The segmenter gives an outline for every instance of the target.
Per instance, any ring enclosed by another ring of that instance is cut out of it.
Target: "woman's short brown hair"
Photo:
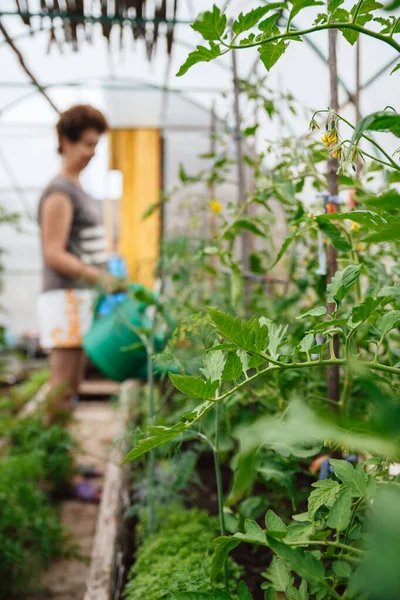
[[[105,133],[109,127],[106,119],[100,111],[90,105],[83,105],[75,105],[65,111],[61,114],[56,126],[58,137],[58,152],[62,154],[61,141],[62,137],[66,137],[73,142],[78,142],[83,132],[88,129],[94,129],[101,134]]]

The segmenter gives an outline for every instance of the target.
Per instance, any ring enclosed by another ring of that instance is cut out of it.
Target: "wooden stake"
[[[330,105],[332,110],[337,112],[339,108],[338,89],[337,56],[337,30],[331,29],[329,32],[329,61],[330,83]],[[340,396],[340,384],[339,367],[335,365],[328,366],[327,377],[327,389],[328,399],[339,402]],[[328,161],[327,169],[328,191],[331,197],[337,196],[339,191],[338,182],[338,160],[331,156]],[[337,269],[337,253],[333,246],[329,244],[327,255],[327,283],[330,283]],[[339,337],[334,333],[333,346],[335,356],[339,358]],[[328,314],[332,314],[335,306],[330,302],[327,306]],[[336,204],[331,203],[333,210],[337,210]]]
[[[234,117],[235,121],[234,134],[236,153],[238,188],[238,204],[243,205],[246,201],[246,187],[245,172],[243,158],[243,150],[241,132],[240,102],[239,98],[240,94],[240,87],[238,75],[236,55],[236,50],[231,51],[232,59],[233,84],[234,98]],[[249,232],[246,230],[242,230],[241,239],[241,251],[242,267],[244,271],[249,271]],[[245,296],[244,301],[244,306],[249,298],[250,287],[249,282],[245,280],[244,285]]]
[[[360,105],[361,95],[361,42],[360,37],[357,42],[356,49],[356,84],[355,101],[356,123],[358,123],[361,119],[361,109]],[[358,178],[361,173],[362,165],[360,160],[357,160],[356,169],[356,174]]]
[[[212,160],[215,160],[216,146],[216,123],[215,104],[213,103],[211,111],[210,130],[210,152],[213,156]],[[210,213],[210,234],[211,238],[214,238],[216,231],[216,219],[215,214],[212,210]],[[210,201],[215,198],[216,189],[215,182],[210,182],[208,188]]]
[[[216,121],[215,104],[213,103],[211,111],[210,130],[210,152],[213,157],[211,160],[215,161],[216,145]],[[210,209],[210,222],[209,224],[210,228],[209,232],[211,240],[214,240],[216,233],[217,226],[216,217],[215,213]],[[210,203],[215,198],[216,194],[216,185],[214,181],[210,182],[208,187],[209,199]],[[215,270],[217,267],[217,256],[211,256],[210,258],[211,265]],[[213,274],[211,277],[211,288],[214,292],[215,288],[215,277]]]

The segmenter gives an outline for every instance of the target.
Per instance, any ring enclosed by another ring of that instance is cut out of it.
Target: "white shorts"
[[[43,349],[60,348],[78,348],[82,347],[83,337],[87,332],[91,326],[93,315],[93,307],[95,295],[93,291],[89,289],[64,289],[50,291],[44,292],[39,296],[38,303],[38,314],[39,320],[40,342]]]

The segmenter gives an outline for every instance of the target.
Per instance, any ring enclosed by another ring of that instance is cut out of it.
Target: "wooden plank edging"
[[[121,465],[124,455],[123,451],[116,445],[111,451],[105,473],[102,495],[98,516],[95,536],[93,544],[91,562],[86,591],[83,600],[111,600],[114,593],[115,581],[116,545],[121,514],[128,497],[128,483],[125,474],[126,469]],[[115,438],[120,440],[125,433],[130,411],[131,393],[135,386],[134,382],[126,382],[121,386],[120,401]]]

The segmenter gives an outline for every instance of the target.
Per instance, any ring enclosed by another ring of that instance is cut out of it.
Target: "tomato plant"
[[[187,403],[174,422],[150,425],[148,436],[141,439],[126,457],[129,462],[174,440],[201,439],[214,454],[221,536],[215,542],[212,578],[225,569],[228,554],[240,544],[268,547],[274,556],[265,573],[265,598],[275,598],[278,592],[290,599],[317,598],[396,598],[400,593],[400,584],[395,566],[400,538],[397,528],[398,482],[389,465],[399,459],[399,363],[400,289],[397,256],[400,233],[398,152],[392,155],[374,137],[376,131],[400,138],[400,116],[391,106],[351,124],[337,110],[318,110],[310,115],[310,129],[315,132],[324,123],[322,138],[286,139],[268,143],[261,154],[243,157],[252,174],[253,185],[244,204],[224,203],[217,194],[207,201],[218,225],[216,233],[198,244],[194,260],[197,266],[198,287],[192,296],[190,272],[184,272],[185,309],[195,335],[204,327],[202,364],[180,362],[182,373],[170,374],[171,381]],[[320,2],[296,1],[268,3],[237,17],[231,25],[217,6],[199,16],[192,27],[209,43],[191,53],[177,75],[182,75],[198,62],[209,62],[228,52],[257,46],[263,65],[270,71],[291,44],[320,30],[337,29],[351,45],[363,34],[399,50],[400,19],[384,12],[382,3],[360,0],[348,12],[340,0],[331,0],[310,26],[299,31],[293,22],[300,12]],[[241,503],[252,498],[252,488],[262,480],[268,497],[272,480],[277,477],[296,507],[293,481],[284,478],[286,467],[322,451],[330,453],[330,477],[314,482],[305,513],[295,514],[291,522],[270,509],[265,516],[265,528],[239,511]],[[327,193],[327,178],[321,167],[328,156],[338,160],[339,193],[352,190],[357,203],[340,212],[325,210],[333,200]],[[181,182],[186,189],[201,181],[218,185],[229,179],[232,157],[211,153],[212,167],[193,177],[181,169]],[[278,109],[262,78],[258,84],[241,84],[250,101],[259,102],[268,114]],[[249,275],[238,257],[237,240],[244,229],[261,242],[254,246]],[[334,402],[326,392],[325,371],[333,366],[339,374],[340,398]],[[233,477],[228,495],[224,493],[221,477],[221,458],[229,447]],[[278,246],[274,234],[274,203],[283,208],[286,234]],[[328,243],[338,254],[338,271],[328,280],[325,254]],[[188,592],[178,598],[228,598],[233,589],[211,595]],[[252,139],[258,124],[244,127],[242,137]],[[172,298],[180,311],[179,276]],[[360,458],[356,468],[343,458],[353,454]],[[311,189],[316,197],[314,203],[305,202],[305,191]],[[244,583],[237,597],[252,598]],[[365,163],[361,174],[354,173],[357,160]],[[269,154],[276,158],[273,168],[266,159]],[[168,352],[177,351],[177,335]],[[247,277],[252,281],[250,288],[243,285]],[[227,434],[231,444],[221,444]]]

